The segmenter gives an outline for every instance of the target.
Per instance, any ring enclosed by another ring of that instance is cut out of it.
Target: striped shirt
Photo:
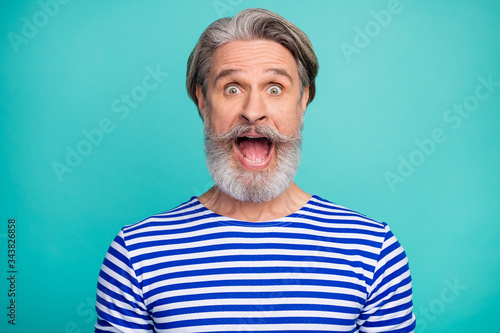
[[[376,221],[314,195],[299,211],[285,217],[266,222],[245,222],[219,215],[203,206],[195,197],[175,208],[123,228],[111,244],[99,274],[96,307],[98,318],[94,332],[414,332],[415,318],[412,312],[412,284],[406,254],[386,223]]]

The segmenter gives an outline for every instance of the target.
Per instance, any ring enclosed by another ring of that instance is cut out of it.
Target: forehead
[[[222,71],[232,70],[244,73],[269,72],[269,69],[273,69],[284,70],[294,78],[298,79],[298,72],[295,59],[289,50],[277,42],[266,40],[254,40],[250,41],[231,41],[217,48],[214,54],[213,60],[209,76],[213,79]]]

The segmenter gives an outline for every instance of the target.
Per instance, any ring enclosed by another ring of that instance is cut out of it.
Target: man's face
[[[206,97],[201,91],[201,86],[197,91],[199,104],[208,134],[219,139],[208,142],[210,146],[220,146],[217,154],[225,160],[215,159],[220,164],[225,164],[224,168],[237,169],[240,175],[233,175],[243,186],[252,183],[257,190],[265,187],[272,182],[281,163],[296,169],[286,171],[289,177],[284,177],[280,182],[288,182],[283,190],[288,186],[298,165],[297,147],[291,148],[298,145],[298,155],[300,155],[300,135],[301,123],[308,97],[308,88],[301,94],[299,75],[295,60],[288,50],[276,42],[261,40],[254,41],[232,41],[220,47],[215,51],[208,79]],[[291,161],[280,155],[288,155],[288,159],[296,160],[297,166],[291,166]],[[207,154],[208,162],[210,168],[210,154]],[[226,173],[226,178],[231,176]],[[220,186],[215,178],[215,183]],[[214,178],[214,172],[210,171]]]

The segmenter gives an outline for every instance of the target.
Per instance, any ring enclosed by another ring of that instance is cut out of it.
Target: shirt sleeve
[[[154,325],[151,317],[148,312],[143,300],[142,291],[131,262],[124,238],[123,229],[116,237],[109,248],[101,268],[98,279],[96,304],[97,318],[97,322],[95,326],[95,333],[105,332],[126,333],[152,333]]]
[[[412,311],[413,307],[412,298],[412,282],[407,257],[402,247],[393,234],[388,225],[384,223],[385,227],[385,237],[375,269],[373,278],[369,287],[367,300],[362,310],[357,322],[360,332],[372,333],[376,332],[393,333],[401,333],[414,332],[416,323],[414,315]]]

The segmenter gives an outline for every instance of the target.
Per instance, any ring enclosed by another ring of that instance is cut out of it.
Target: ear
[[[206,99],[204,94],[203,93],[201,85],[197,85],[196,88],[196,93],[198,108],[200,114],[203,120],[204,118],[205,120],[205,115],[203,114],[205,111]]]
[[[301,98],[300,103],[301,111],[302,109],[305,114],[305,110],[306,110],[309,97],[309,86],[305,86]]]

